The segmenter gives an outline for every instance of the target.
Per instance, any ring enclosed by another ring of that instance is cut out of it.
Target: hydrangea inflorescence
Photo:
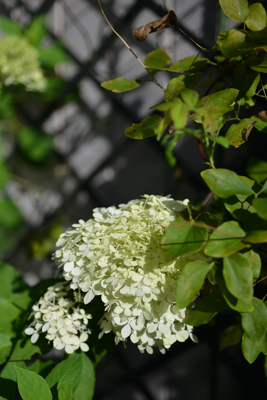
[[[46,82],[39,64],[38,57],[38,52],[28,43],[26,39],[18,36],[8,36],[0,40],[0,82],[6,86],[17,84],[21,84],[25,85],[26,90],[33,91],[40,91],[45,90]]]
[[[86,313],[84,309],[80,307],[80,300],[77,295],[79,293],[71,291],[67,282],[59,282],[53,286],[49,287],[46,293],[40,299],[37,304],[33,306],[33,311],[34,319],[30,326],[25,331],[26,335],[31,335],[31,342],[34,343],[39,339],[40,333],[45,333],[45,336],[49,341],[53,341],[54,348],[60,350],[65,348],[65,351],[70,354],[79,348],[84,351],[88,351],[89,347],[85,342],[87,341],[90,331],[88,328],[88,320],[91,319],[91,315]],[[73,300],[67,297],[69,291],[73,296]]]
[[[181,212],[187,208],[188,200],[183,201],[176,201],[169,197],[149,195],[144,195],[141,200],[133,200],[118,207],[99,208],[93,209],[93,218],[86,222],[81,220],[60,236],[56,246],[62,247],[55,252],[54,259],[60,261],[66,283],[78,298],[78,293],[83,293],[82,298],[85,307],[92,302],[95,296],[100,296],[104,306],[104,310],[100,323],[100,338],[106,333],[113,332],[115,336],[115,343],[126,342],[128,338],[137,345],[141,352],[153,353],[153,347],[158,347],[163,354],[175,341],[183,342],[189,337],[194,341],[198,341],[192,332],[192,327],[186,324],[186,318],[192,308],[177,309],[175,298],[175,292],[176,280],[181,270],[188,262],[200,259],[211,263],[211,260],[200,253],[188,254],[177,258],[169,262],[164,260],[161,248],[161,239],[168,225],[177,218],[181,218]],[[63,340],[55,322],[48,328],[46,317],[41,317],[46,324],[41,326],[39,308],[47,308],[47,303],[43,304],[42,298],[36,307],[35,321],[31,328],[32,340],[36,338],[40,330],[48,329],[47,339],[54,340],[54,347],[62,348],[64,343],[69,344],[68,337]],[[62,294],[59,300],[66,301]],[[82,351],[84,346],[80,345]]]

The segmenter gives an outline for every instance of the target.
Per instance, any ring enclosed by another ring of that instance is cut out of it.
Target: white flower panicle
[[[40,334],[45,333],[45,338],[53,342],[53,347],[59,350],[63,349],[70,354],[79,348],[83,351],[88,351],[89,347],[85,342],[87,341],[90,331],[88,328],[88,320],[91,319],[91,315],[86,313],[84,309],[78,306],[79,301],[78,294],[73,292],[74,301],[66,297],[66,295],[70,289],[67,282],[60,282],[53,286],[49,287],[46,293],[39,300],[37,304],[32,307],[33,311],[34,319],[30,326],[25,331],[26,335],[31,335],[31,342],[36,343],[39,338]]]
[[[175,291],[176,279],[182,267],[191,260],[200,259],[211,260],[198,253],[180,257],[169,263],[164,262],[161,250],[161,239],[167,226],[180,215],[179,213],[187,207],[188,200],[182,201],[176,201],[168,197],[146,195],[140,200],[133,200],[126,204],[122,204],[118,207],[100,208],[94,209],[93,218],[85,222],[81,220],[70,229],[61,235],[57,243],[62,249],[56,251],[54,258],[60,260],[63,268],[63,274],[73,290],[80,289],[85,292],[84,303],[90,303],[96,295],[100,295],[105,307],[105,312],[100,325],[101,331],[100,336],[111,331],[115,332],[115,342],[130,340],[138,345],[139,351],[153,353],[153,347],[159,347],[160,351],[164,352],[176,341],[184,342],[189,336],[192,340],[197,341],[196,337],[192,334],[192,327],[187,325],[185,321],[190,309],[179,310],[175,303]]]
[[[6,86],[17,84],[24,84],[27,91],[44,91],[46,84],[46,82],[38,60],[38,52],[28,43],[26,39],[18,36],[8,36],[0,40],[0,82]]]

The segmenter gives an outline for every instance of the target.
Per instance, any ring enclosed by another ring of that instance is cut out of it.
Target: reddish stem
[[[201,143],[199,139],[197,139],[198,147],[202,157],[204,161],[205,162],[207,162],[208,161],[205,154]]]

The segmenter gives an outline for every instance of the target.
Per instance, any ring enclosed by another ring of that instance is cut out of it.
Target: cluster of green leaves
[[[225,214],[221,221],[215,219],[205,211],[197,213],[190,211],[187,216],[187,223],[177,219],[170,225],[162,239],[163,253],[167,261],[188,253],[201,251],[207,256],[213,257],[214,261],[212,264],[204,261],[196,261],[186,264],[177,279],[176,296],[177,304],[179,308],[187,307],[200,290],[207,284],[209,288],[186,322],[194,326],[199,326],[207,323],[222,310],[227,308],[235,312],[236,324],[232,330],[227,332],[228,345],[235,344],[242,339],[242,349],[244,356],[249,362],[253,362],[261,352],[267,355],[267,302],[254,297],[254,286],[261,274],[261,246],[267,242],[267,180],[262,186],[253,180],[226,169],[209,169],[202,172],[202,177],[210,189],[221,201]]]
[[[0,398],[8,400],[26,400],[37,399],[48,400],[52,399],[89,400],[93,397],[95,377],[93,364],[89,357],[83,352],[72,354],[56,365],[51,361],[40,356],[49,352],[52,348],[52,343],[48,343],[46,339],[39,338],[38,344],[32,344],[24,331],[28,324],[29,311],[32,306],[55,280],[44,281],[34,287],[30,287],[25,283],[16,269],[8,264],[0,264],[0,271],[1,276],[0,285],[0,365],[2,365],[0,377]],[[97,362],[107,351],[105,345],[99,352],[94,349],[93,359]]]
[[[267,41],[266,12],[261,3],[255,3],[249,6],[247,0],[241,1],[220,0],[220,4],[227,16],[235,21],[244,22],[244,29],[233,29],[219,34],[215,45],[211,51],[215,53],[213,60],[197,56],[191,56],[172,64],[169,55],[162,49],[155,50],[148,54],[144,61],[144,66],[155,76],[156,72],[163,71],[178,75],[170,80],[167,87],[164,91],[164,102],[150,108],[166,115],[162,116],[153,114],[139,123],[135,123],[125,131],[125,136],[134,139],[143,139],[154,136],[165,146],[167,159],[170,165],[174,165],[176,161],[172,154],[174,148],[178,140],[186,135],[193,135],[200,141],[205,148],[208,156],[207,164],[214,168],[214,150],[217,143],[227,149],[231,145],[238,147],[246,141],[253,127],[264,132],[267,128],[267,116],[265,112],[242,119],[239,116],[241,107],[251,107],[255,105],[257,96],[266,98],[264,81],[267,70]],[[121,93],[138,88],[141,83],[137,79],[129,80],[121,77],[102,83],[102,87],[117,93]],[[201,82],[203,71],[211,69],[218,69],[217,77],[206,82]],[[199,99],[197,88],[207,86],[207,95]],[[225,79],[225,74],[232,69],[234,78],[230,85]],[[225,137],[219,134],[226,123],[229,127]],[[187,124],[191,120],[195,123],[195,129],[188,128]],[[216,92],[208,94],[212,89]]]
[[[253,158],[247,168],[250,178],[238,175],[232,171],[215,167],[214,151],[217,144],[227,149],[230,145],[238,147],[247,141],[253,127],[262,132],[267,132],[267,113],[263,111],[256,114],[246,110],[246,118],[239,117],[242,107],[248,109],[256,104],[257,96],[266,98],[267,46],[267,24],[266,11],[261,3],[248,4],[248,0],[219,0],[223,12],[234,21],[244,23],[243,27],[219,33],[215,46],[209,52],[214,54],[213,58],[191,56],[172,64],[169,55],[162,49],[154,50],[145,57],[144,64],[153,76],[160,70],[177,75],[170,80],[164,92],[164,101],[150,108],[158,112],[147,117],[139,123],[135,123],[125,131],[125,136],[134,139],[143,139],[154,136],[164,145],[167,160],[170,165],[175,165],[176,161],[173,150],[178,140],[186,135],[194,135],[205,150],[204,162],[210,168],[202,172],[201,176],[221,206],[219,218],[203,210],[196,212],[189,207],[181,219],[177,219],[170,225],[162,239],[162,247],[164,258],[168,261],[188,253],[200,252],[214,259],[213,264],[202,261],[194,261],[187,264],[181,272],[177,280],[176,294],[177,306],[181,308],[188,306],[200,291],[202,298],[190,315],[187,322],[196,327],[210,322],[220,311],[227,309],[236,316],[236,324],[227,329],[222,339],[221,348],[238,343],[242,340],[242,349],[245,359],[252,363],[260,353],[267,355],[267,302],[254,296],[254,287],[260,278],[265,278],[262,262],[266,262],[267,222],[267,163]],[[116,93],[120,93],[138,88],[142,83],[135,79],[129,81],[124,78],[117,78],[103,83],[103,87]],[[203,82],[202,75],[205,70],[212,71],[213,79]],[[197,89],[201,87],[207,87],[204,97],[200,98]],[[233,78],[226,76],[231,71]]]

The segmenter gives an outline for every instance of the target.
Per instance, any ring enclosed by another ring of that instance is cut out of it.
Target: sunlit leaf
[[[211,114],[216,120],[226,113],[230,111],[234,108],[232,104],[235,100],[238,94],[238,89],[226,89],[201,98],[197,107],[205,109],[207,113]],[[200,119],[192,115],[192,118],[197,122],[201,122]]]
[[[205,182],[208,186],[212,192],[223,198],[227,198],[234,195],[239,195],[248,196],[252,194],[255,194],[252,188],[234,172],[226,169],[210,169],[202,172],[201,175]]]
[[[248,1],[246,0],[219,0],[220,5],[225,14],[231,19],[238,22],[245,22],[245,21],[248,16],[249,12],[248,5]]]
[[[164,98],[166,102],[171,102],[174,98],[178,96],[185,87],[185,85],[183,81],[184,77],[184,75],[180,75],[179,77],[174,78],[170,81],[169,82],[166,90],[164,93]]]
[[[232,124],[228,130],[226,136],[226,137],[233,146],[237,148],[238,147],[242,144],[248,140],[248,137],[253,127],[256,120],[251,119],[247,118],[245,118],[237,124]]]
[[[186,89],[181,92],[181,96],[184,102],[187,103],[190,108],[192,108],[196,105],[199,98],[199,96],[198,92],[195,91],[190,89]]]
[[[196,71],[198,69],[205,68],[207,64],[208,60],[208,59],[202,57],[198,57],[194,55],[178,61],[171,65],[170,70],[172,71],[181,73],[186,72],[190,70],[192,72]]]
[[[174,127],[174,129],[178,129],[176,130],[182,129],[186,126],[188,118],[189,108],[187,104],[182,102],[180,99],[175,99],[173,107],[170,110],[170,115],[172,119]]]
[[[126,136],[132,139],[137,139],[139,140],[147,138],[153,136],[157,134],[157,129],[160,122],[162,120],[160,116],[156,115],[152,115],[147,117],[139,123],[138,124],[134,124],[125,131],[125,136]]]
[[[242,242],[242,238],[245,238],[246,235],[243,229],[242,230],[236,221],[228,221],[219,226],[210,236],[209,240],[206,246],[204,251],[206,255],[214,257],[225,257],[229,256],[234,253],[243,248],[247,246]]]
[[[55,395],[60,391],[64,391],[64,386],[69,384],[70,380],[72,382],[73,400],[88,400],[92,399],[94,391],[95,378],[94,369],[92,364],[89,358],[82,352],[80,353],[73,354],[56,366],[49,374],[46,378],[46,380],[53,393]]]
[[[164,69],[165,66],[170,64],[171,60],[170,56],[167,54],[165,50],[161,49],[157,49],[147,54],[147,55],[143,63],[146,66],[153,69]]]
[[[242,53],[242,51],[252,50],[253,46],[246,43],[246,32],[242,30],[238,29],[232,29],[232,30],[220,32],[217,39],[217,44],[222,54],[227,58],[229,58],[236,57]]]
[[[161,240],[163,255],[164,259],[168,261],[174,258],[188,253],[195,252],[199,251],[206,243],[208,235],[207,229],[198,227],[193,225],[193,224],[181,222],[180,220],[175,220],[170,224]]]
[[[134,79],[130,81],[122,77],[118,77],[118,78],[111,80],[103,82],[101,84],[102,87],[115,93],[122,93],[128,91],[130,91],[140,86],[140,84]]]
[[[242,321],[242,326],[244,330],[244,333],[242,341],[242,348],[243,354],[247,361],[251,363],[255,360],[262,350],[262,346],[265,339],[266,332],[267,328],[267,309],[263,301],[254,297],[253,302],[254,311],[251,312],[241,313]]]
[[[249,14],[245,21],[246,26],[251,30],[254,31],[258,31],[263,30],[266,26],[266,11],[262,4],[260,3],[254,3],[249,6]]]
[[[194,297],[203,285],[207,274],[209,272],[213,265],[212,263],[207,263],[203,261],[193,261],[188,263],[184,266],[177,279],[176,288],[176,302],[179,309],[187,307],[192,301]]]
[[[222,272],[218,267],[215,271],[215,279],[220,289],[225,300],[229,307],[236,311],[241,312],[250,312],[254,310],[252,302],[244,302],[243,300],[239,299],[230,293],[226,285],[225,281],[223,277]]]
[[[248,261],[251,269],[252,269],[253,277],[254,281],[258,279],[260,275],[261,269],[261,259],[258,253],[257,253],[252,250],[242,254]]]
[[[17,366],[14,366],[17,374],[19,392],[23,400],[52,400],[52,395],[48,385],[46,381],[39,375],[34,372],[21,368]]]
[[[253,280],[253,274],[251,266],[249,262],[245,256],[239,253],[235,253],[223,259],[223,274],[227,288],[232,295],[246,303],[251,303],[253,295],[253,286],[252,288]]]

